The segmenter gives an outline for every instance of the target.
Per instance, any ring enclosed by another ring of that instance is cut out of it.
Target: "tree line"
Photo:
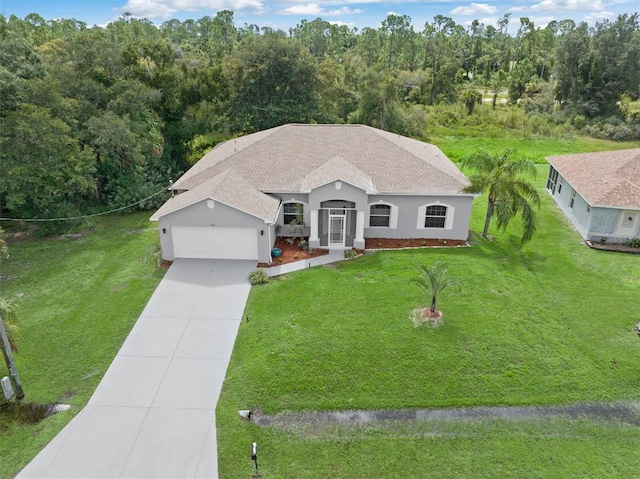
[[[287,32],[254,25],[235,26],[231,10],[194,20],[170,20],[159,26],[128,14],[102,28],[73,19],[47,20],[34,13],[22,18],[0,16],[0,217],[23,218],[70,217],[141,202],[140,208],[152,208],[164,199],[161,195],[142,202],[164,188],[220,140],[290,122],[361,123],[423,139],[429,125],[459,121],[458,107],[471,116],[487,91],[492,109],[501,109],[501,101],[522,112],[613,139],[640,138],[639,117],[629,106],[640,97],[640,33],[637,13],[599,22],[593,27],[566,19],[540,28],[526,17],[515,20],[507,13],[493,26],[474,21],[467,28],[440,14],[417,32],[407,15],[388,15],[379,28],[353,29],[321,20],[303,21]],[[41,228],[46,233],[55,230],[55,222]]]

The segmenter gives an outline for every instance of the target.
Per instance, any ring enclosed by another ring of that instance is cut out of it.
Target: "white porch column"
[[[364,235],[365,213],[364,211],[357,211],[356,225],[356,229],[353,247],[358,249],[362,249],[365,247],[365,243],[363,235]]]
[[[319,241],[318,232],[318,210],[313,208],[310,212],[310,234],[309,241]]]

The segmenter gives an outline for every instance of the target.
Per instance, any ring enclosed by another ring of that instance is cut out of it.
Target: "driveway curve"
[[[217,478],[217,459],[215,409],[250,288],[249,273],[257,266],[255,261],[227,260],[198,260],[178,259],[171,266],[155,291],[86,407],[21,471],[17,478]]]

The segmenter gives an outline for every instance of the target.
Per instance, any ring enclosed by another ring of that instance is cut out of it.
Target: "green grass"
[[[452,161],[459,161],[466,156],[481,150],[496,154],[503,152],[507,147],[511,147],[520,155],[537,163],[546,163],[546,156],[612,150],[628,148],[640,148],[640,141],[618,142],[603,140],[582,136],[571,136],[555,138],[542,136],[535,136],[525,137],[515,132],[500,131],[494,135],[487,135],[486,131],[480,129],[476,131],[467,128],[462,131],[456,132],[451,129],[445,129],[435,132],[428,141],[438,146]]]
[[[37,403],[64,403],[73,405],[72,409],[35,425],[26,425],[12,420],[5,415],[0,415],[0,478],[13,477],[87,402],[162,276],[162,272],[156,269],[157,229],[148,220],[148,212],[101,219],[85,237],[78,239],[31,239],[9,246],[10,257],[0,263],[0,273],[12,279],[0,279],[0,296],[18,302],[21,332],[20,351],[15,358],[26,395],[25,401]],[[0,377],[7,373],[3,361],[0,365]]]
[[[242,323],[217,412],[221,478],[245,477],[247,471],[238,467],[238,460],[245,459],[247,446],[255,440],[264,445],[263,477],[423,477],[427,470],[432,477],[623,477],[636,475],[640,461],[630,451],[640,434],[637,427],[591,422],[549,421],[452,423],[455,432],[423,431],[428,425],[410,425],[405,435],[386,425],[365,433],[361,429],[340,427],[328,434],[299,434],[263,428],[238,420],[237,409],[260,407],[267,414],[281,411],[418,408],[503,405],[547,405],[585,402],[636,401],[640,399],[640,342],[632,327],[639,321],[634,309],[640,284],[640,255],[615,254],[587,249],[543,189],[546,167],[541,164],[536,182],[543,198],[538,233],[530,244],[520,247],[518,221],[489,243],[472,233],[472,248],[379,252],[330,268],[303,270],[252,290],[246,312],[251,321]],[[408,317],[412,309],[429,303],[410,279],[418,274],[417,264],[431,264],[441,259],[449,264],[449,275],[463,280],[460,292],[445,290],[438,301],[446,322],[438,329],[414,328]],[[471,229],[481,231],[487,201],[479,198],[474,207]]]

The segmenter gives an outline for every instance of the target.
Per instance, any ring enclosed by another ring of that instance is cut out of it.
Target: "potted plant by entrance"
[[[308,243],[306,240],[302,239],[301,239],[299,243],[300,248],[304,251],[306,251],[308,248]]]
[[[272,256],[276,258],[280,256],[281,254],[281,249],[276,247],[273,247],[271,251]]]

